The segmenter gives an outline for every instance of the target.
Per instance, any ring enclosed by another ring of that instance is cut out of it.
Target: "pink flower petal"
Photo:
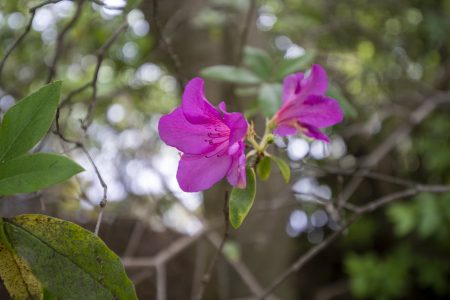
[[[304,78],[304,74],[302,73],[295,73],[297,74],[293,74],[286,76],[283,82],[283,93],[282,97],[283,103],[292,100],[296,98],[301,89],[301,82]]]
[[[341,122],[343,120],[344,114],[339,104],[335,99],[323,96],[319,96],[311,95],[302,104],[303,108],[302,112],[298,116],[300,122],[309,124],[316,127],[322,128],[331,126]]]
[[[334,99],[325,96],[313,95],[309,95],[304,102],[290,102],[288,107],[282,109],[278,115],[278,119],[281,124],[291,119],[296,119],[300,122],[309,124],[316,127],[322,128],[334,125],[342,121],[344,114],[338,102]]]
[[[273,131],[275,135],[282,136],[289,136],[294,135],[297,133],[297,129],[291,126],[285,125],[280,125]]]
[[[162,117],[161,118],[158,125],[158,131],[161,138],[167,145],[172,146],[185,153],[192,154],[200,154],[209,152],[214,149],[214,145],[210,145],[209,142],[208,131],[205,125],[197,125],[189,123],[186,119],[180,107],[169,114]]]
[[[325,94],[328,86],[328,82],[327,75],[324,69],[320,65],[314,64],[311,69],[309,76],[305,78],[301,81],[300,92],[300,97],[304,97],[310,95],[321,95]]]
[[[220,110],[223,112],[223,120],[226,125],[230,128],[230,137],[229,144],[232,145],[236,142],[242,140],[245,136],[247,132],[248,126],[247,122],[242,113],[234,112],[229,114],[226,110],[226,106],[224,102],[221,102],[219,105]]]
[[[326,135],[317,128],[313,126],[306,124],[301,124],[302,128],[302,133],[307,136],[318,140],[321,140],[328,143],[329,141],[329,139],[327,135]]]
[[[210,157],[206,157],[205,155],[191,155],[183,154],[178,167],[177,176],[177,180],[182,190],[186,192],[196,192],[208,189],[223,178],[224,178],[230,168],[233,159],[227,155],[220,156],[214,155]]]
[[[186,86],[182,98],[182,109],[184,114],[186,118],[190,123],[197,124],[202,124],[212,122],[212,120],[217,119],[221,117],[219,112],[213,105],[208,102],[204,95],[204,82],[201,78],[197,77],[189,82]]]

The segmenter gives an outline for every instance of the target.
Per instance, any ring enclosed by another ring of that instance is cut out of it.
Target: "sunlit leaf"
[[[0,165],[0,195],[11,195],[21,193],[30,193],[63,181],[82,171],[84,169],[71,160],[63,156],[47,153],[35,153],[37,154],[19,156]]]
[[[231,66],[221,65],[217,65],[215,66],[207,67],[199,73],[206,78],[214,79],[232,83],[241,84],[255,84],[260,82],[260,80],[255,74],[250,71],[246,69]]]
[[[414,203],[396,203],[390,206],[389,206],[387,210],[387,214],[394,224],[394,232],[399,236],[403,236],[408,234],[413,231],[417,224],[417,215]]]
[[[256,186],[255,173],[253,169],[247,167],[246,174],[247,184],[245,189],[235,188],[231,191],[229,202],[229,217],[231,225],[235,228],[237,228],[241,225],[248,213],[253,204],[255,198],[256,192]]]
[[[42,215],[23,215],[10,219],[4,219],[3,225],[5,233],[4,237],[14,250],[27,264],[35,276],[48,291],[58,299],[122,299],[126,300],[137,299],[133,285],[126,275],[124,268],[118,256],[111,251],[97,236],[73,223]]]
[[[58,81],[51,84],[47,85],[20,101],[8,110],[3,119],[0,129],[0,162],[3,162],[26,153],[42,139],[49,129],[55,116],[60,95],[61,83],[62,82]]]

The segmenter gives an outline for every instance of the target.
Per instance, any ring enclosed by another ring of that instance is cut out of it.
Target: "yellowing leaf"
[[[26,262],[21,258],[10,251],[6,245],[0,243],[0,276],[12,299],[16,300],[29,299],[35,300],[42,299],[42,288],[40,282],[35,278]]]
[[[10,219],[4,219],[3,224],[4,232],[3,239],[7,239],[7,243],[14,249],[15,253],[25,261],[35,276],[50,294],[59,299],[119,299],[128,300],[137,299],[133,285],[126,275],[124,268],[118,256],[111,251],[97,236],[73,223],[42,215],[23,215]]]

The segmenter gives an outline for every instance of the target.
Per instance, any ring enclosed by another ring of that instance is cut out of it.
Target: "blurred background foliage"
[[[340,101],[346,114],[344,123],[332,129],[330,146],[298,137],[276,140],[272,151],[289,159],[294,176],[289,187],[284,184],[280,174],[273,170],[268,184],[259,184],[256,202],[242,228],[232,233],[224,254],[233,260],[245,262],[264,287],[297,257],[336,229],[342,220],[317,200],[332,203],[361,161],[399,126],[406,123],[412,111],[431,97],[450,92],[450,0],[354,1],[261,0],[254,3],[254,12],[247,23],[248,10],[253,6],[249,0],[158,0],[158,11],[154,11],[153,1],[108,0],[103,2],[122,9],[110,9],[90,1],[84,1],[81,16],[65,36],[55,78],[63,80],[63,98],[92,79],[96,64],[96,52],[123,22],[130,26],[108,50],[99,73],[98,98],[94,121],[85,134],[80,128],[80,119],[85,118],[91,99],[91,88],[76,95],[61,110],[61,126],[66,136],[86,142],[108,185],[109,204],[105,216],[106,226],[101,236],[119,255],[154,255],[181,235],[191,235],[201,230],[202,224],[188,212],[196,212],[213,221],[220,217],[224,184],[205,193],[187,194],[180,191],[175,179],[178,153],[160,142],[157,132],[157,120],[180,102],[181,85],[194,76],[205,76],[208,98],[216,104],[223,99],[234,110],[242,110],[256,122],[257,128],[279,107],[281,79],[287,74],[308,69],[312,63],[320,63],[327,69],[330,79],[330,95]],[[347,230],[342,238],[285,283],[276,293],[283,299],[448,299],[450,292],[450,195],[421,194],[365,216]],[[38,9],[30,32],[6,62],[0,78],[0,113],[4,112],[19,99],[44,84],[55,50],[57,36],[75,13],[78,2],[62,1]],[[450,111],[448,105],[438,107],[373,168],[378,172],[416,182],[432,184],[450,184]],[[3,217],[42,210],[69,219],[92,229],[102,191],[85,155],[50,134],[38,150],[68,153],[88,170],[69,183],[35,194],[2,199],[0,207]],[[187,299],[198,270],[214,250],[201,241],[170,263],[168,270],[168,299]],[[0,2],[0,58],[27,26],[30,16],[28,9],[41,1],[4,1]],[[207,299],[229,299],[248,296],[249,292],[228,264],[219,261],[219,269],[207,291]],[[355,204],[363,204],[400,189],[394,184],[367,177],[349,200]],[[142,280],[132,268],[131,275],[143,300],[155,296],[155,285]],[[128,237],[140,226],[145,228],[138,247],[130,250]],[[331,166],[343,172],[320,172]],[[155,280],[150,272],[145,280]],[[241,38],[247,29],[248,38]]]

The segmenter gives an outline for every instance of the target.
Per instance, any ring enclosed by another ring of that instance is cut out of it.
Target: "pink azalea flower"
[[[165,143],[178,149],[183,153],[177,170],[177,180],[182,190],[188,192],[195,192],[205,190],[209,188],[226,176],[229,184],[242,188],[246,187],[244,146],[243,139],[247,132],[247,122],[241,113],[228,113],[224,102],[219,104],[220,111],[207,101],[204,95],[204,81],[200,78],[194,78],[187,85],[183,94],[181,106],[169,114],[164,116],[160,119],[158,128],[160,137]]]
[[[283,85],[283,90],[282,105],[278,112],[274,116],[273,121],[276,125],[274,133],[280,136],[294,135],[298,131],[310,137],[328,142],[328,137],[319,129],[334,125],[342,121],[343,117],[343,112],[336,100],[324,95],[327,89],[328,83],[326,72],[320,65],[313,65],[309,76],[306,78],[304,73],[298,73],[287,76],[284,80]]]

